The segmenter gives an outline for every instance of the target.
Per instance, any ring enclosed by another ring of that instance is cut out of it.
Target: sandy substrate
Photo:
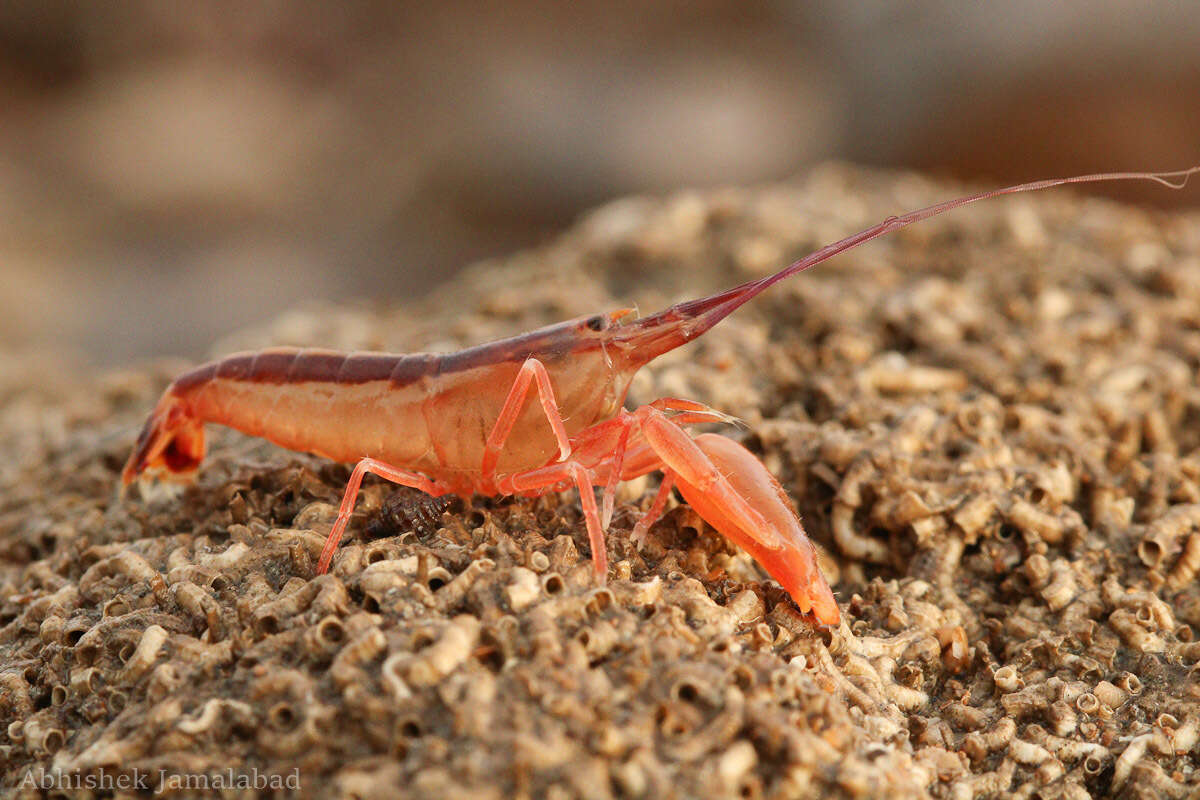
[[[609,534],[609,586],[596,587],[577,495],[526,500],[480,498],[427,509],[371,483],[331,576],[313,579],[313,565],[348,469],[217,429],[199,483],[178,497],[138,492],[118,502],[116,477],[144,415],[182,363],[161,363],[100,376],[82,375],[51,357],[4,353],[0,390],[0,787],[40,797],[37,784],[131,786],[130,796],[180,796],[266,781],[281,796],[346,797],[1187,797],[1200,793],[1200,641],[1200,390],[1200,218],[1150,214],[1059,191],[983,204],[920,224],[776,287],[691,346],[659,358],[633,382],[634,403],[666,395],[696,398],[745,421],[726,431],[757,453],[795,499],[810,534],[825,550],[845,621],[837,631],[815,631],[757,566],[679,504],[653,529],[642,553],[627,543],[630,528],[651,499],[654,479],[626,486]],[[475,267],[433,297],[402,305],[292,315],[220,342],[214,353],[275,343],[409,351],[454,349],[584,313],[636,304],[645,312],[738,283],[885,216],[959,194],[962,187],[830,166],[789,185],[623,200],[600,209],[548,247]]]

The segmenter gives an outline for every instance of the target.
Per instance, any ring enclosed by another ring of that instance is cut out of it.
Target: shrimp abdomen
[[[380,353],[341,353],[332,351],[279,348],[249,353],[241,353],[197,367],[175,380],[163,394],[122,474],[126,485],[147,468],[160,468],[170,476],[187,477],[203,457],[203,423],[221,424],[253,436],[259,436],[288,449],[310,452],[339,461],[352,461],[368,456],[416,465],[429,453],[428,434],[420,409],[426,394],[427,375],[436,373],[439,357],[425,354],[399,356]],[[175,454],[185,443],[187,459]]]

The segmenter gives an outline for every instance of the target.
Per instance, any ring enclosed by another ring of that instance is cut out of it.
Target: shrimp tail
[[[183,400],[168,389],[154,409],[141,432],[134,449],[122,471],[122,486],[127,487],[145,471],[150,470],[162,473],[162,477],[181,482],[190,481],[205,455],[205,443],[203,422],[192,415]]]
[[[1190,176],[1200,172],[1200,165],[1189,169],[1172,172],[1105,173],[1045,180],[985,191],[939,203],[898,216],[892,216],[873,226],[821,248],[790,264],[774,274],[750,281],[710,296],[678,304],[652,315],[615,327],[609,337],[610,344],[624,351],[629,362],[639,367],[660,355],[700,336],[741,306],[774,284],[817,265],[832,257],[873,239],[959,207],[997,196],[1042,190],[1061,185],[1121,180],[1149,180],[1177,189],[1183,188]]]

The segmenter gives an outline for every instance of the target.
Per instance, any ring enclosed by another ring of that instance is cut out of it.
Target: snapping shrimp
[[[963,205],[988,198],[1067,184],[1129,179],[1153,180],[1178,189],[1199,167],[1171,173],[1108,173],[1034,182],[960,197],[886,220],[816,251],[768,276],[634,320],[629,309],[587,316],[454,353],[401,355],[279,348],[232,355],[185,372],[167,388],[146,423],[121,474],[124,487],[149,470],[169,478],[188,479],[205,454],[204,423],[219,423],[288,448],[356,464],[318,564],[317,574],[327,572],[352,513],[360,485],[367,472],[435,496],[484,494],[529,496],[576,487],[580,494],[597,580],[604,581],[607,571],[605,532],[612,517],[616,483],[658,470],[664,476],[653,502],[632,532],[638,544],[662,512],[673,485],[714,529],[745,549],[787,592],[801,610],[823,625],[837,625],[841,612],[817,564],[816,553],[778,481],[741,445],[715,434],[690,435],[683,426],[729,420],[723,413],[689,400],[664,398],[627,412],[623,404],[634,373],[657,356],[691,341],[772,285],[869,240]],[[595,487],[605,490],[597,508]]]

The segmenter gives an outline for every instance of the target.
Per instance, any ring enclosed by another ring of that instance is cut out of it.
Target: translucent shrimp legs
[[[1200,167],[1173,173],[1111,173],[1029,183],[955,199],[886,220],[817,251],[774,274],[704,298],[679,304],[646,318],[628,320],[628,309],[573,320],[456,353],[400,355],[283,349],[237,354],[199,367],[177,378],[166,390],[146,424],[121,476],[124,486],[148,470],[184,479],[196,471],[204,455],[203,423],[217,422],[286,447],[356,464],[316,571],[328,570],[354,506],[361,481],[368,472],[433,495],[481,493],[530,496],[573,486],[579,488],[597,576],[603,581],[607,568],[604,532],[611,518],[616,483],[656,470],[664,473],[661,489],[633,534],[640,540],[662,510],[673,485],[716,530],[746,549],[789,593],[800,609],[826,625],[838,624],[840,611],[817,565],[815,553],[777,480],[742,446],[713,434],[691,437],[682,426],[727,419],[718,412],[692,401],[664,398],[627,413],[622,407],[633,373],[654,358],[695,338],[771,285],[871,239],[957,207],[986,198],[1066,184],[1136,178],[1178,187]],[[599,508],[593,491],[596,485],[605,488]]]

